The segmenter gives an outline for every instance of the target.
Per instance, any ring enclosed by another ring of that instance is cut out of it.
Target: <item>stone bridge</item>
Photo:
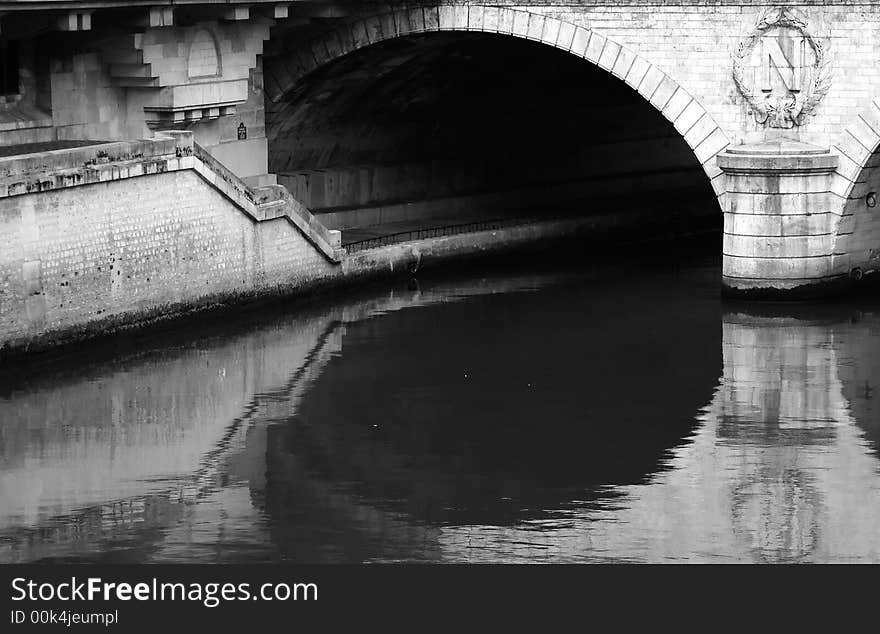
[[[591,225],[638,233],[723,226],[723,282],[726,290],[751,296],[810,293],[857,282],[880,269],[879,162],[875,156],[880,138],[880,4],[871,2],[706,0],[657,1],[595,0],[440,2],[169,0],[136,1],[23,0],[0,3],[0,231],[9,247],[0,258],[0,324],[6,344],[61,329],[206,302],[217,298],[303,286],[364,268],[338,247],[340,229],[343,243],[411,229],[492,220],[589,220]]]
[[[578,99],[573,87],[561,86],[557,95],[548,95],[546,116],[525,124],[561,136],[543,141],[571,157],[597,135],[596,163],[617,162],[623,171],[699,165],[724,214],[724,282],[731,289],[793,289],[850,275],[859,278],[880,263],[880,236],[873,207],[877,181],[872,175],[880,125],[875,97],[880,95],[880,79],[875,65],[880,7],[870,3],[803,2],[774,5],[752,2],[608,2],[590,0],[561,2],[475,2],[411,4],[405,7],[367,7],[354,12],[339,24],[303,39],[278,37],[264,63],[270,158],[281,174],[289,163],[305,163],[304,152],[286,139],[312,140],[315,134],[303,128],[321,116],[311,113],[316,87],[332,94],[324,108],[343,110],[367,92],[363,84],[372,81],[374,91],[391,95],[402,78],[411,85],[436,80],[435,64],[447,64],[454,50],[482,39],[487,43],[476,50],[514,50],[513,41],[534,42],[564,53],[620,81],[669,122],[692,156],[672,158],[649,137],[662,134],[653,130],[636,139],[611,111],[617,104],[566,121],[567,130],[552,125],[553,111],[565,113],[567,99]],[[443,36],[448,44],[442,55],[421,52]],[[480,70],[504,72],[504,57],[497,56]],[[508,132],[530,143],[530,132],[521,126]],[[599,89],[607,84],[604,77],[583,74]],[[610,194],[617,197],[632,185],[622,181]],[[652,166],[643,169],[636,157],[644,151]],[[618,142],[602,130],[610,125],[620,134]],[[547,62],[565,63],[559,56],[546,55]],[[382,69],[366,80],[365,68]],[[482,113],[475,108],[466,115],[480,120]],[[355,64],[358,55],[369,63]],[[601,103],[602,95],[587,95]],[[516,108],[515,97],[506,107]]]

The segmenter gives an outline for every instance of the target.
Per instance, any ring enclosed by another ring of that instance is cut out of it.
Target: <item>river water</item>
[[[189,322],[170,331],[48,362],[0,385],[0,562],[63,561],[126,562],[777,562],[880,561],[880,301],[865,299],[814,305],[736,305],[719,299],[719,261],[697,251],[676,256],[646,254],[638,259],[472,266],[468,271],[387,283],[345,297]]]

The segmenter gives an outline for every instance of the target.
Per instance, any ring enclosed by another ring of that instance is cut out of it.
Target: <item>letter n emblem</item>
[[[773,80],[774,70],[779,76],[786,89],[794,93],[800,92],[802,85],[802,74],[805,55],[806,41],[804,37],[791,38],[779,35],[766,36],[761,39],[762,47],[762,64],[766,66],[764,76],[765,82],[764,89],[767,93],[773,90]],[[787,52],[783,50],[782,43],[789,44]]]

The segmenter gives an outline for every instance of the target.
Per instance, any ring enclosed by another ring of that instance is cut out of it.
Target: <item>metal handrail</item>
[[[499,229],[512,226],[527,224],[538,221],[539,217],[519,217],[515,218],[499,218],[452,225],[446,225],[393,233],[378,237],[351,242],[343,245],[346,251],[350,254],[397,243],[455,235],[472,232]]]

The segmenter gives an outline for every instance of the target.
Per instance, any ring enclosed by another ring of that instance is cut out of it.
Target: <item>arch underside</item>
[[[725,133],[694,97],[665,72],[633,51],[592,30],[537,13],[492,6],[464,6],[434,5],[403,9],[354,20],[280,56],[265,59],[267,103],[267,135],[272,143],[273,136],[283,129],[290,117],[288,96],[295,93],[301,82],[317,70],[358,50],[387,41],[422,34],[446,32],[495,34],[541,43],[585,60],[624,82],[669,121],[690,149],[706,176],[719,203],[724,192],[723,176],[715,163],[715,156],[730,144]],[[584,123],[590,127],[598,122]]]
[[[845,274],[856,268],[873,273],[880,269],[880,207],[868,205],[869,193],[877,196],[880,191],[880,101],[876,97],[868,108],[859,113],[846,129],[834,147],[839,157],[840,164],[832,187],[841,200],[841,215],[837,225],[834,246],[834,274]]]

